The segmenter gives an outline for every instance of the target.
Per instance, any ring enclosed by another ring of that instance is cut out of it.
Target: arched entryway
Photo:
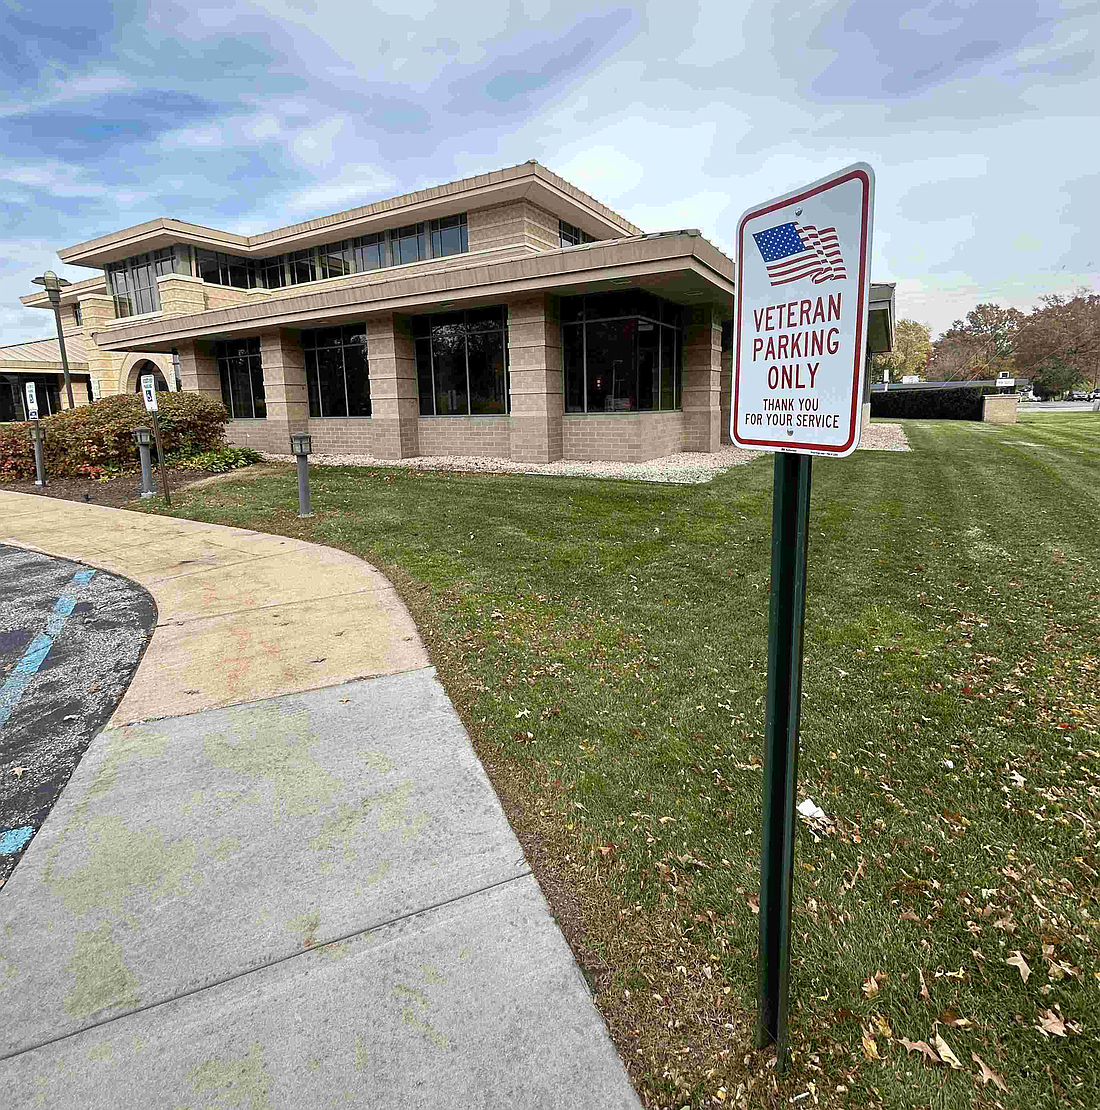
[[[158,392],[169,392],[170,388],[164,374],[156,364],[148,360],[141,360],[130,369],[128,386],[131,392],[141,392],[141,376],[148,374],[153,374],[155,379],[155,387]]]

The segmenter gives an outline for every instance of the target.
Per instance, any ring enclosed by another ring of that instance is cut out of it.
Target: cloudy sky
[[[535,158],[648,231],[695,227],[730,255],[738,216],[746,207],[855,161],[870,161],[877,174],[873,278],[897,283],[898,312],[942,330],[981,300],[1030,308],[1043,293],[1100,285],[1097,0],[952,0],[915,4],[877,0],[573,2],[569,0],[332,0],[271,2],[6,0],[0,6],[0,219],[0,345],[51,332],[49,316],[18,305],[33,276],[52,266],[72,280],[92,276],[92,271],[58,266],[57,249],[161,215],[249,233]]]

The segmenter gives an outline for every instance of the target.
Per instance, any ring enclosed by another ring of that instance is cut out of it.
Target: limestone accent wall
[[[451,455],[498,458],[508,458],[510,447],[510,418],[504,415],[496,416],[458,416],[420,417],[418,422],[419,454],[426,456]]]
[[[214,342],[205,340],[180,341],[178,348],[182,390],[197,392],[222,402],[221,386],[214,353]]]
[[[188,315],[204,311],[207,307],[204,294],[205,285],[200,279],[180,274],[170,274],[159,277],[157,283],[162,316]]]
[[[524,201],[524,242],[538,250],[552,250],[560,248],[559,218],[548,211],[529,201]]]
[[[685,328],[683,354],[683,428],[682,449],[686,451],[711,452],[719,450],[721,445],[721,325],[715,310],[709,306],[698,306],[684,311]]]
[[[983,397],[982,412],[982,421],[997,424],[1014,424],[1018,422],[1018,398],[1016,394],[1006,394],[1004,395],[987,395]]]
[[[871,424],[871,405],[868,401],[861,406],[861,434],[867,430]]]
[[[470,251],[490,249],[519,245],[531,251],[557,250],[560,246],[558,218],[548,211],[526,200],[521,200],[469,211],[467,215],[468,238]]]
[[[409,316],[387,313],[367,318],[367,347],[371,393],[374,453],[378,458],[394,459],[419,455],[419,398],[416,374],[414,344]]]
[[[378,457],[375,448],[375,431],[373,419],[369,417],[327,417],[323,418],[309,418],[312,452]]]
[[[511,410],[507,455],[514,460],[525,462],[551,462],[563,458],[562,423],[564,408],[560,342],[560,329],[557,297],[541,294],[536,296],[512,299],[508,303],[508,344]]]
[[[99,391],[99,395],[103,397],[119,393],[124,383],[120,383],[122,365],[126,357],[125,353],[104,352],[94,342],[88,341],[87,346],[87,357],[89,372]],[[104,330],[116,317],[113,299],[107,295],[91,294],[81,300],[84,328],[88,335]]]
[[[264,289],[243,289],[202,282],[201,285],[205,300],[205,310],[212,310],[237,306],[271,298],[271,291]]]
[[[119,382],[120,392],[133,392],[137,390],[141,372],[149,372],[147,364],[152,363],[162,374],[171,392],[176,390],[171,354],[147,352],[131,352],[123,355],[123,361],[120,368]]]

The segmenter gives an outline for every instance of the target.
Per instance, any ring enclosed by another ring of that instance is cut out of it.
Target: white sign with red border
[[[744,448],[843,457],[857,449],[861,430],[875,177],[870,166],[859,162],[807,186],[748,209],[739,220],[737,242],[737,286],[734,345],[735,366],[730,431],[734,443]]]

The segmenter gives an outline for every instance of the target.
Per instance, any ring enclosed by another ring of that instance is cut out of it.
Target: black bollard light
[[[310,498],[308,467],[308,456],[311,450],[311,436],[305,432],[295,432],[290,434],[292,452],[296,457],[299,494],[299,518],[305,518],[312,517]]]
[[[151,449],[153,441],[153,435],[151,429],[144,427],[134,428],[134,437],[138,446],[141,465],[141,497],[145,498],[155,496],[156,490],[153,484],[151,465]]]
[[[34,451],[36,474],[35,486],[42,487],[46,485],[46,479],[44,463],[44,454],[45,432],[37,418],[31,421],[30,435]]]

